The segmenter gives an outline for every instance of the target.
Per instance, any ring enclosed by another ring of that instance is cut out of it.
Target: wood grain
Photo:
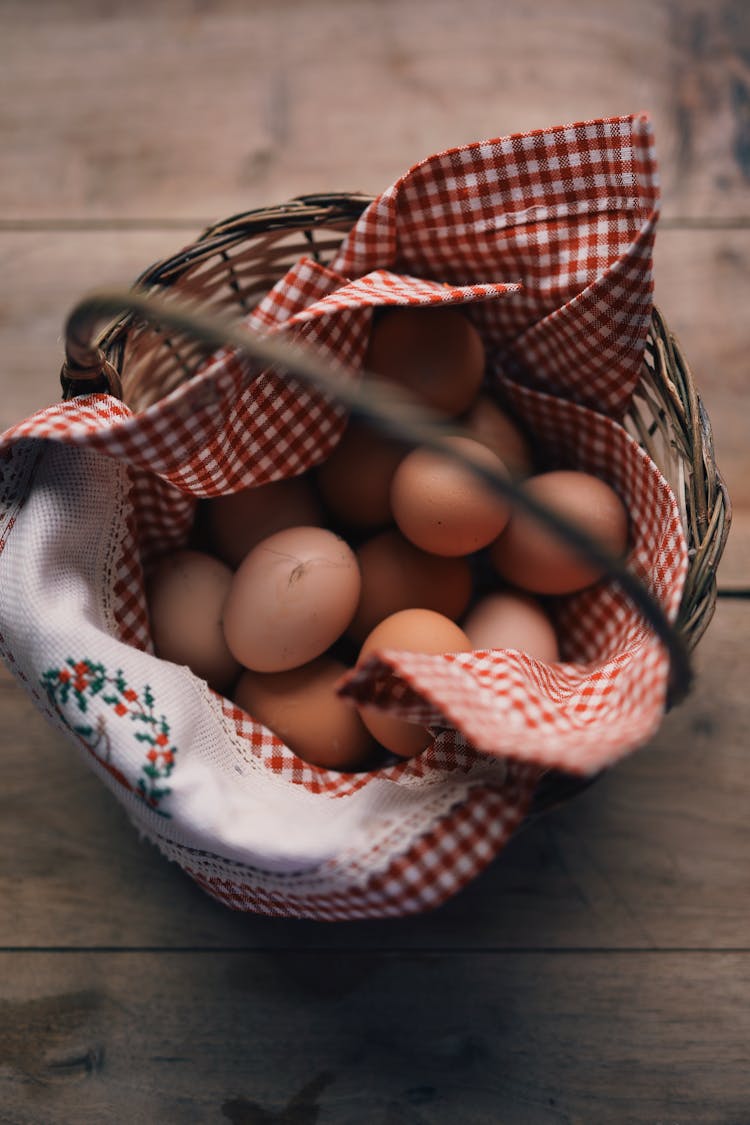
[[[129,288],[144,269],[159,259],[175,253],[199,234],[199,230],[184,232],[169,230],[146,231],[0,232],[0,353],[3,362],[0,371],[0,430],[60,398],[59,372],[64,356],[63,330],[66,318],[78,299],[95,288],[114,287]]]
[[[718,463],[728,483],[736,508],[750,508],[750,458],[747,441],[748,395],[747,357],[750,352],[750,321],[746,313],[747,299],[750,288],[750,231],[694,231],[690,233],[662,230],[657,233],[654,258],[655,298],[680,342],[711,420]]]
[[[714,427],[718,458],[735,501],[735,522],[719,578],[727,593],[698,651],[694,693],[665,722],[654,740],[575,801],[525,828],[482,877],[435,914],[389,922],[327,925],[233,914],[209,899],[138,835],[71,745],[46,725],[7,672],[0,672],[0,1119],[16,1125],[230,1121],[234,1125],[432,1125],[747,1124],[750,1101],[750,943],[748,711],[745,667],[750,635],[750,481],[746,443],[750,205],[750,9],[744,0],[538,0],[532,5],[501,5],[492,0],[274,0],[131,0],[126,6],[98,0],[3,0],[0,9],[0,430],[56,398],[63,318],[78,297],[97,285],[129,284],[146,265],[186,244],[209,221],[311,190],[381,190],[414,161],[443,147],[558,122],[645,110],[653,117],[663,188],[663,215],[656,245],[656,296],[691,365]]]
[[[380,1125],[497,1125],[564,1125],[587,1122],[620,1125],[666,1122],[744,1125],[750,1098],[748,955],[570,954],[437,953],[397,958],[382,952],[366,953],[268,951],[262,954],[110,955],[1,955],[0,1058],[5,1112],[15,1125],[168,1122],[172,1125],[229,1121],[236,1125],[348,1125],[359,1121]]]
[[[87,769],[75,750],[39,716],[6,672],[0,675],[1,743],[4,782],[0,796],[0,945],[6,947],[279,948],[283,947],[569,949],[582,948],[750,948],[750,884],[745,857],[750,853],[748,747],[750,740],[744,655],[750,642],[750,604],[724,600],[697,653],[697,679],[692,697],[668,717],[652,744],[624,762],[581,797],[523,830],[482,878],[436,913],[401,921],[330,925],[236,915],[210,900],[149,844],[141,843],[116,802]]]
[[[741,508],[733,513],[731,531],[719,569],[719,585],[726,594],[750,596],[750,509]]]
[[[532,7],[467,0],[458,8],[449,0],[316,0],[315,4],[222,2],[108,5],[88,0],[62,6],[51,0],[5,2],[0,50],[0,143],[5,165],[0,187],[0,217],[4,222],[114,217],[211,219],[300,193],[324,190],[379,191],[427,153],[479,139],[560,123],[647,110],[653,118],[663,172],[665,213],[674,218],[748,218],[750,23],[743,0],[632,1],[625,7],[614,0],[537,1]]]

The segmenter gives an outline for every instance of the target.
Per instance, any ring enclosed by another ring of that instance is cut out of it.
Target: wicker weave
[[[639,388],[624,423],[650,454],[674,488],[680,504],[689,547],[690,563],[677,626],[692,649],[711,620],[716,600],[716,572],[729,529],[731,508],[726,487],[716,465],[710,422],[681,349],[658,310],[654,311]],[[194,243],[143,271],[134,288],[159,290],[167,298],[170,294],[203,310],[245,315],[303,253],[324,264],[329,261],[347,232],[370,201],[366,196],[339,194],[301,197],[283,205],[244,213],[208,228]],[[137,321],[133,314],[125,314],[101,333],[95,343],[122,380],[122,398],[136,411],[159,399],[194,373],[207,350],[192,337],[163,333]]]
[[[716,604],[716,573],[729,529],[731,510],[727,490],[715,462],[710,423],[682,352],[659,311],[654,309],[640,383],[624,423],[631,434],[640,442],[672,485],[679,502],[689,548],[689,567],[676,628],[688,649],[693,648],[709,624]],[[150,266],[136,281],[134,287],[205,314],[218,313],[240,320],[303,254],[326,265],[370,200],[369,196],[338,194],[300,197],[278,207],[255,210],[232,217],[207,229],[196,241],[173,256]],[[155,402],[191,376],[210,350],[191,334],[160,330],[129,311],[110,324],[93,342],[87,330],[67,341],[67,360],[62,375],[66,396],[91,390],[96,379],[137,411]],[[537,807],[558,803],[587,784],[552,775],[546,779]]]

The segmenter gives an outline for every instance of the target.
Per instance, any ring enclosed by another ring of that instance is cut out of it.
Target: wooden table
[[[315,189],[378,191],[421,156],[451,144],[570,120],[648,109],[653,115],[663,175],[664,205],[656,252],[657,297],[697,374],[735,504],[735,525],[721,571],[718,613],[697,654],[695,690],[651,742],[578,800],[522,831],[482,878],[435,914],[402,921],[328,925],[235,915],[214,903],[133,833],[119,807],[4,672],[0,675],[2,785],[0,789],[0,1121],[21,1125],[152,1122],[323,1123],[722,1123],[750,1122],[750,800],[747,647],[750,640],[747,415],[750,236],[750,19],[741,0],[497,3],[492,0],[324,0],[146,4],[4,0],[1,5],[0,430],[55,398],[62,321],[77,297],[96,285],[131,282],[144,266],[190,240],[209,220]]]

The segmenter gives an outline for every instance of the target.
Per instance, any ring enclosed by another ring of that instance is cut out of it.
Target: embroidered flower
[[[169,816],[168,812],[159,807],[162,800],[170,794],[171,789],[160,783],[170,776],[174,767],[176,748],[170,745],[170,727],[165,717],[154,714],[155,699],[148,684],[140,693],[127,685],[122,670],[109,676],[103,665],[91,660],[75,660],[68,658],[63,667],[50,669],[42,675],[41,682],[52,704],[60,717],[73,731],[97,760],[121,784],[136,794],[151,808],[163,816]],[[80,713],[88,713],[90,701],[98,696],[119,717],[129,716],[134,725],[133,738],[148,745],[140,777],[132,784],[122,771],[110,761],[111,743],[105,716],[101,713],[76,724],[69,713],[72,702]]]

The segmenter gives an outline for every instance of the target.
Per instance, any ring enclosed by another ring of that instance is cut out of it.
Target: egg
[[[344,540],[327,529],[312,527],[294,527],[277,532],[253,548],[235,573],[224,608],[223,620],[226,642],[235,659],[245,667],[260,672],[280,672],[305,664],[319,656],[344,633],[355,613],[360,595],[360,574],[355,556]]]
[[[226,692],[240,669],[227,645],[222,628],[222,612],[232,581],[232,571],[220,561],[204,553],[192,550],[179,550],[161,558],[150,575],[146,590],[151,633],[156,655],[165,660],[188,667],[217,691]]]
[[[374,744],[360,717],[356,706],[337,695],[335,686],[346,671],[345,665],[326,656],[322,656],[311,662],[291,670],[273,673],[242,672],[234,694],[234,701],[253,718],[271,730],[301,759],[317,766],[337,770],[357,770],[373,758]]]
[[[421,550],[408,541],[397,530],[385,530],[361,545],[356,552],[361,576],[361,594],[356,613],[348,631],[349,635],[361,643],[378,623],[388,616],[400,610],[412,608],[427,608],[438,612],[451,619],[458,619],[466,609],[471,595],[472,579],[470,567],[466,559],[441,557]]]
[[[485,354],[481,337],[467,316],[455,306],[442,305],[429,307],[409,307],[391,308],[376,319],[372,329],[364,364],[366,371],[398,384],[412,392],[424,403],[449,416],[456,416],[468,409],[479,391],[485,368]]]
[[[391,615],[377,625],[364,641],[357,663],[361,664],[374,651],[390,649],[429,654],[466,651],[471,651],[471,643],[464,632],[457,624],[441,614],[431,610],[415,608],[401,611]],[[387,749],[402,757],[411,757],[423,751],[431,742],[431,735],[425,727],[385,713],[372,706],[360,704],[360,711],[364,724],[376,740]]]
[[[480,395],[477,399],[464,419],[465,426],[476,440],[490,448],[500,459],[514,478],[521,479],[529,476],[533,470],[533,457],[530,443],[518,425],[487,395]]]
[[[228,495],[204,500],[201,504],[208,548],[231,567],[236,568],[255,545],[277,531],[294,526],[319,526],[322,522],[321,509],[308,478],[297,477],[272,482]]]
[[[513,513],[506,529],[490,549],[490,558],[498,573],[509,582],[529,592],[544,594],[568,594],[583,589],[599,580],[604,571],[567,545],[563,539],[532,516],[518,510]],[[621,499],[606,482],[588,473],[570,470],[558,470],[532,477],[524,486],[530,496],[581,529],[615,557],[625,556],[628,540],[628,516]]]
[[[359,710],[362,721],[369,733],[382,747],[403,758],[411,758],[423,752],[433,742],[433,737],[427,728],[385,713],[371,706],[360,705]]]
[[[530,595],[520,592],[506,591],[485,596],[473,608],[463,623],[463,629],[474,649],[514,649],[549,663],[559,660],[557,637],[552,623],[538,600]]]
[[[425,551],[449,557],[465,555],[485,547],[499,535],[508,521],[510,509],[506,500],[470,470],[449,457],[425,447],[420,447],[407,455],[398,467],[391,485],[391,507],[395,521],[402,533],[415,545]],[[485,446],[471,439],[453,436],[445,440],[452,448],[488,468],[507,476],[507,471],[498,457]]]
[[[391,522],[389,495],[392,478],[408,447],[390,440],[363,424],[350,422],[342,438],[328,459],[318,467],[317,481],[320,494],[334,517],[352,528],[374,528]]]

